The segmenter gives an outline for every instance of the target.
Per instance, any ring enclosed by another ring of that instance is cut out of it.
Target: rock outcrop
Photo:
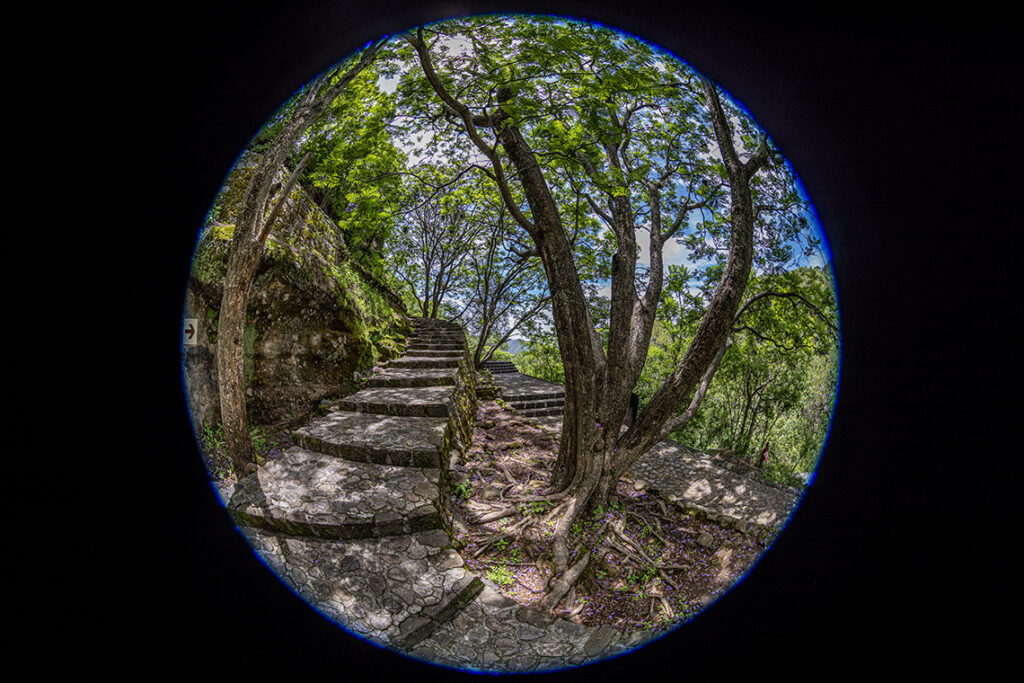
[[[273,228],[251,293],[245,335],[245,375],[248,413],[253,423],[270,423],[289,415],[310,414],[322,399],[352,392],[374,364],[400,354],[407,331],[401,299],[351,258],[340,230],[299,187],[291,193]],[[202,231],[194,257],[186,296],[184,317],[198,320],[197,344],[183,347],[183,373],[194,427],[219,422],[219,400],[216,372],[216,333],[224,273],[238,204],[253,163],[242,160],[229,177]]]

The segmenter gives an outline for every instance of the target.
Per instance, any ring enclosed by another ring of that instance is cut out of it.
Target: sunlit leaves
[[[333,102],[326,115],[309,130],[302,144],[303,151],[313,151],[313,157],[305,172],[306,183],[318,196],[318,201],[342,230],[353,255],[362,260],[375,243],[379,245],[391,230],[396,204],[401,198],[399,172],[405,162],[405,156],[393,144],[386,125],[395,115],[393,98],[380,91],[377,85],[378,71],[367,69]]]

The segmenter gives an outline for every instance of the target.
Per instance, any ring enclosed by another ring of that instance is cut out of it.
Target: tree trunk
[[[221,415],[226,449],[237,478],[243,478],[255,468],[255,451],[249,433],[244,388],[244,346],[243,342],[246,312],[249,290],[255,269],[253,255],[248,253],[231,260],[227,271],[218,325],[217,357]]]
[[[565,403],[559,451],[551,476],[550,491],[566,494],[566,509],[556,526],[553,543],[555,576],[545,606],[557,601],[559,575],[567,571],[567,535],[574,521],[605,505],[619,478],[633,463],[663,437],[662,430],[695,390],[698,403],[725,350],[746,285],[752,261],[754,216],[749,181],[768,157],[765,143],[744,163],[740,162],[732,143],[732,134],[713,85],[705,81],[705,90],[715,133],[730,182],[732,204],[730,248],[725,270],[707,311],[684,358],[623,437],[618,434],[642,360],[639,351],[646,351],[645,316],[653,317],[657,301],[638,301],[634,284],[635,257],[631,210],[624,200],[612,200],[621,252],[613,258],[612,297],[612,334],[607,357],[598,338],[575,264],[572,247],[538,160],[518,129],[500,105],[513,97],[510,89],[497,90],[498,110],[478,117],[449,93],[434,70],[420,30],[415,38],[406,36],[418,54],[426,78],[448,108],[460,117],[473,143],[491,161],[494,178],[507,208],[535,242],[550,286],[554,324],[565,375]],[[477,126],[490,127],[515,170],[530,210],[530,219],[525,218],[511,195],[497,151],[479,136]],[[586,563],[585,557],[568,573],[576,578]]]
[[[255,469],[255,453],[249,432],[244,383],[244,338],[246,315],[250,291],[270,228],[309,156],[305,157],[293,173],[272,213],[267,217],[267,207],[274,178],[304,131],[373,59],[381,44],[377,43],[364,50],[358,62],[332,84],[328,83],[338,72],[327,73],[309,85],[307,93],[272,142],[253,173],[241,201],[229,253],[218,323],[217,366],[222,423],[227,453],[232,463],[237,477],[241,478]]]

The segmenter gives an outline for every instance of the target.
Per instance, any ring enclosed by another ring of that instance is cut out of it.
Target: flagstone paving
[[[444,417],[388,416],[348,411],[333,411],[293,432],[293,441],[304,447],[350,460],[416,467],[440,467],[438,445],[441,441],[449,421]]]
[[[715,462],[711,457],[670,440],[665,440],[658,444],[638,460],[629,471],[630,475],[647,483],[652,490],[660,491],[672,502],[716,517],[735,526],[745,524],[768,529],[780,528],[786,521],[798,502],[799,493],[791,488],[772,485],[741,473],[731,471]]]
[[[664,494],[669,501],[733,526],[746,525],[771,530],[784,524],[798,501],[799,493],[791,488],[776,486],[743,472],[733,471],[708,455],[671,440],[666,440],[659,443],[634,464],[626,476],[640,481],[645,488]],[[494,382],[500,389],[502,399],[514,409],[556,435],[560,432],[564,402],[564,387],[514,371],[494,374]]]
[[[450,323],[413,318],[406,354],[372,377],[363,391],[322,404],[323,414],[293,432],[295,446],[220,494],[243,534],[271,569],[317,610],[353,634],[412,657],[443,666],[491,672],[547,671],[597,661],[640,645],[653,637],[651,632],[622,633],[608,627],[588,628],[521,605],[506,597],[486,578],[468,570],[452,542],[449,488],[446,484],[449,451],[467,447],[459,441],[460,425],[476,412],[475,380],[462,329]],[[707,457],[664,442],[638,462],[630,474],[678,501],[721,517],[772,526],[786,519],[786,495],[763,490],[757,482],[719,468]],[[564,388],[514,371],[495,374],[494,386],[509,405],[548,429],[559,430]]]

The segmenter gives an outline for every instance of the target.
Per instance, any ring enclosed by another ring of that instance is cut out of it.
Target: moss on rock
[[[312,412],[323,398],[348,393],[357,388],[360,373],[366,373],[378,362],[401,354],[409,330],[402,310],[392,304],[401,297],[381,291],[387,287],[352,262],[340,228],[298,187],[288,197],[271,232],[250,295],[245,336],[245,375],[248,414],[255,423],[269,423],[290,412]],[[219,421],[215,363],[216,329],[235,216],[253,166],[250,160],[242,160],[229,176],[204,226],[194,254],[186,299],[185,316],[199,319],[204,328],[199,346],[184,348],[185,378],[194,424]]]

